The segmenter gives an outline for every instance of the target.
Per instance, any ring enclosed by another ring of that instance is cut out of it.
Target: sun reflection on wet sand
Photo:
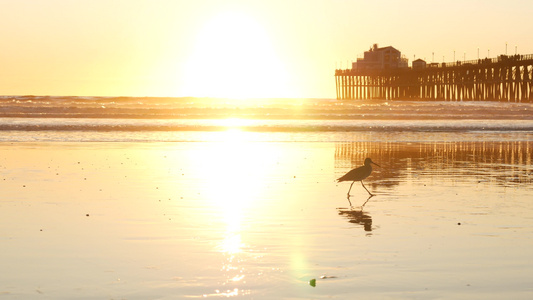
[[[210,144],[197,150],[194,154],[196,160],[192,176],[198,178],[202,183],[202,196],[215,213],[210,217],[219,218],[217,231],[220,235],[219,242],[214,246],[214,250],[222,254],[223,260],[220,269],[224,279],[218,283],[224,287],[207,296],[222,296],[227,297],[247,295],[250,291],[246,288],[248,279],[253,281],[262,276],[263,271],[247,269],[250,264],[259,263],[263,256],[250,239],[246,240],[251,225],[249,221],[250,215],[265,208],[265,195],[268,195],[268,190],[275,175],[275,170],[277,166],[275,159],[279,152],[273,144],[251,143],[246,140],[246,134],[239,129],[240,120],[227,120],[228,129],[223,134],[222,141]]]
[[[227,232],[225,235],[224,239],[218,248],[220,252],[231,255],[239,253],[242,251],[241,249],[243,245],[240,234],[235,232],[236,230],[234,229],[232,230]]]

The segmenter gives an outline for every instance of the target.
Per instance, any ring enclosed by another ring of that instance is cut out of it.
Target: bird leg
[[[353,185],[355,182],[354,180],[350,186],[349,190],[347,194],[347,198],[349,199],[351,195],[350,194],[351,189]]]
[[[376,195],[372,195],[372,193],[363,204],[362,206],[361,204],[361,210],[371,198],[375,196]]]
[[[350,204],[350,208],[353,208],[353,206],[350,200],[350,197],[347,197],[347,201],[348,200]]]
[[[369,194],[369,195],[374,196],[365,186],[363,183],[362,179],[361,182],[362,185]]]

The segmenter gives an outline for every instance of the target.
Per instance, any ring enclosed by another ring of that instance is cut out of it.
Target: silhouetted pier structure
[[[533,54],[528,55],[502,55],[496,58],[490,58],[450,63],[433,63],[420,68],[350,69],[339,69],[335,71],[337,99],[345,99],[428,100],[453,101],[494,101],[517,102],[533,102]]]

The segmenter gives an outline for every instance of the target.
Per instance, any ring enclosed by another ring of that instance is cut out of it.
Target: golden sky
[[[398,48],[411,62],[414,57],[439,62],[452,61],[455,50],[456,60],[474,59],[490,56],[507,53],[533,54],[533,24],[530,20],[533,10],[533,3],[529,0],[450,0],[446,1],[348,0],[271,0],[265,1],[221,0],[0,0],[0,95],[156,96],[263,97],[294,97],[335,98],[334,68],[344,68],[375,43]]]

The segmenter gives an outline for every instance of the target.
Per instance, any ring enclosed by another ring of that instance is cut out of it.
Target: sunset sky
[[[344,68],[375,43],[399,49],[411,62],[414,57],[439,62],[452,61],[455,50],[457,60],[478,58],[478,49],[481,58],[502,54],[507,53],[533,54],[532,23],[533,3],[529,0],[489,0],[405,1],[385,0],[367,1],[345,0],[271,0],[267,1],[143,0],[0,0],[0,95],[150,96],[269,97],[335,98],[334,68]]]

